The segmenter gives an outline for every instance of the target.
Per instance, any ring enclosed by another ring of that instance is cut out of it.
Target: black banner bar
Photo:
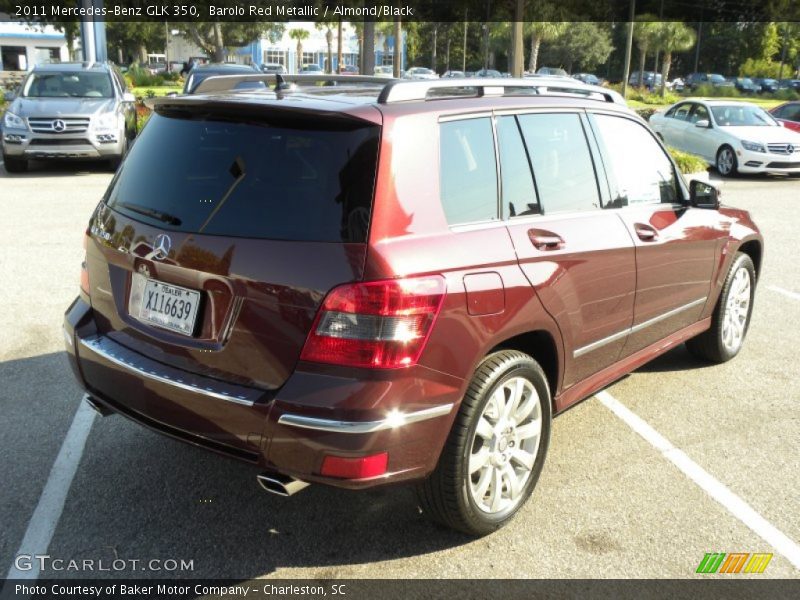
[[[404,21],[448,23],[465,21],[507,22],[513,19],[516,0],[104,0],[101,11],[94,7],[83,8],[78,0],[0,0],[0,20],[45,21],[79,21],[82,17],[110,21],[174,21],[197,22],[220,21],[267,21],[276,22],[299,21],[391,21],[398,18]],[[733,22],[800,21],[800,3],[796,0],[635,0],[635,15],[659,15],[659,20],[693,22]],[[631,0],[525,0],[524,21],[571,21],[620,22],[628,20]]]

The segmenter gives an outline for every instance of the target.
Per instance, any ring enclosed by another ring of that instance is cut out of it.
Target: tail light
[[[88,241],[89,237],[87,232],[83,239],[83,247],[85,252],[84,259],[81,264],[80,281],[80,287],[83,292],[88,295],[90,294],[90,288],[87,264],[86,259],[86,252],[88,248]]]
[[[347,284],[336,288],[329,293],[320,309],[301,354],[301,360],[350,366],[374,368],[399,368],[416,364],[424,348],[445,296],[445,282],[442,276],[425,277]]]

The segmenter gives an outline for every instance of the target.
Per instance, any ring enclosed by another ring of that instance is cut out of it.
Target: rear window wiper
[[[118,206],[129,210],[158,220],[174,226],[181,226],[182,220],[175,216],[156,209],[131,203],[121,202]]]

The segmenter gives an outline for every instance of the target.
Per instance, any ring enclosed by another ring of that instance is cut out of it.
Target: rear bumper
[[[464,381],[417,366],[401,373],[373,375],[371,379],[341,376],[337,374],[296,370],[279,390],[268,391],[236,385],[182,371],[129,350],[112,339],[98,334],[87,299],[79,296],[66,312],[64,330],[68,355],[77,378],[96,403],[168,436],[298,479],[349,488],[362,488],[424,477],[433,470],[452,423]],[[325,455],[357,457],[384,452],[389,454],[387,474],[367,479],[336,479],[319,475]]]

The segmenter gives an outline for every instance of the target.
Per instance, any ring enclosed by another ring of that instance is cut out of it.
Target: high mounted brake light
[[[446,289],[444,277],[439,276],[423,277],[348,284],[337,287],[329,293],[319,311],[301,354],[301,360],[341,365],[372,368],[400,368],[416,364],[424,348],[444,299]]]

